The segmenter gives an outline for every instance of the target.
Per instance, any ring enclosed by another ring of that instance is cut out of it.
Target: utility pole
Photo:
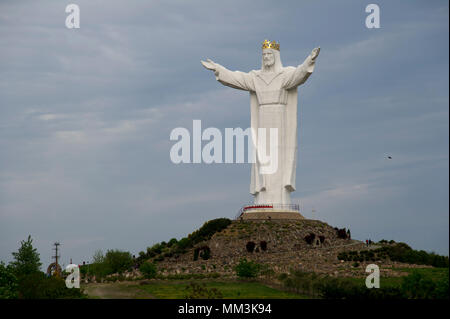
[[[58,254],[58,247],[60,244],[59,242],[55,242],[54,244],[55,248],[52,248],[55,250],[55,254],[56,255],[52,256],[55,260],[55,265],[57,270],[59,268],[58,259],[60,256]]]

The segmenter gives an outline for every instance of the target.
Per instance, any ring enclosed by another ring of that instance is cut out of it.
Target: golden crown
[[[262,44],[262,49],[269,49],[267,48],[278,50],[279,52],[280,48],[280,44],[279,44],[274,41],[264,40],[264,42]]]

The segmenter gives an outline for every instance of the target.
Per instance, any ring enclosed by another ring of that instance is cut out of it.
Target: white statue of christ
[[[265,174],[260,170],[261,164],[256,155],[256,162],[252,164],[250,192],[254,197],[255,204],[259,205],[274,204],[290,204],[290,193],[296,190],[296,171],[298,143],[297,136],[297,87],[305,82],[314,70],[315,62],[321,48],[315,48],[302,64],[296,67],[283,67],[281,62],[279,46],[276,42],[265,40],[262,46],[262,70],[254,70],[247,73],[236,71],[231,71],[209,59],[201,61],[204,67],[215,72],[216,80],[227,86],[237,89],[245,90],[250,92],[251,108],[251,129],[253,135],[257,135],[261,128],[266,128],[266,141],[271,128],[276,128],[278,132],[277,146],[278,154],[278,169],[269,174]],[[267,154],[270,147],[267,142],[267,148],[263,154]],[[255,153],[259,155],[261,150],[257,148]],[[254,142],[259,136],[252,136]]]

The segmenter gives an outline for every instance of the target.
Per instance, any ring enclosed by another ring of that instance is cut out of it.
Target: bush
[[[252,278],[257,277],[260,271],[261,267],[261,265],[252,261],[247,261],[245,258],[240,260],[239,264],[235,266],[234,270],[235,270],[238,277]]]
[[[205,284],[201,285],[200,285],[196,283],[190,283],[185,289],[185,294],[184,298],[187,299],[222,299],[223,297],[222,293],[217,289],[216,288],[212,288],[208,289]]]
[[[104,262],[100,263],[93,263],[88,266],[86,265],[82,267],[84,268],[88,267],[88,273],[89,275],[93,275],[95,276],[97,280],[102,278],[108,275],[113,273],[109,265]]]
[[[176,238],[172,238],[168,243],[167,246],[170,247],[174,246],[178,242]]]
[[[341,239],[349,239],[348,232],[347,234],[346,228],[341,228],[343,229],[337,229],[337,237]]]
[[[393,261],[397,261],[406,263],[424,265],[430,265],[435,267],[448,268],[449,266],[449,260],[447,256],[441,256],[434,253],[428,253],[422,250],[421,251],[413,250],[411,247],[404,243],[397,243],[391,245],[382,247],[374,250],[365,250],[357,252],[357,251],[342,252],[338,254],[338,259],[346,261],[369,261],[382,260],[388,258]]]
[[[154,258],[154,262],[163,261],[165,257],[173,257],[178,258],[179,255],[187,252],[187,249],[193,247],[197,243],[208,240],[216,233],[227,227],[232,221],[224,217],[206,222],[202,227],[185,238],[180,239],[178,242],[176,238],[170,239],[167,243],[163,241],[147,248],[147,252],[144,254],[140,254],[136,261],[138,265],[139,265],[149,258]],[[210,252],[205,251],[200,257],[204,259],[209,259]],[[199,256],[194,251],[194,260],[197,260]]]
[[[87,298],[82,289],[67,289],[64,279],[54,276],[48,277],[41,272],[20,276],[18,288],[18,296],[22,299],[58,299]]]
[[[347,253],[346,252],[342,252],[340,253],[339,253],[337,257],[339,259],[337,260],[342,260],[347,261],[348,259],[349,258]]]
[[[190,247],[192,244],[191,240],[187,238],[182,238],[177,244],[177,248],[180,250],[184,250]]]
[[[126,252],[118,250],[108,250],[105,256],[105,260],[104,262],[111,273],[121,273],[125,271],[130,269],[133,264],[133,260],[132,255],[128,252]]]
[[[449,299],[449,278],[447,273],[445,277],[440,280],[436,282],[429,278],[423,275],[416,271],[413,272],[413,273],[403,278],[402,282],[401,289],[403,293],[407,298],[416,299]]]
[[[217,232],[219,232],[227,227],[231,224],[231,220],[230,220],[226,218],[218,218],[220,219],[215,219],[207,222],[199,229],[188,236],[188,239],[190,239],[192,245],[194,245],[202,241],[208,240]]]
[[[144,276],[144,277],[148,279],[155,278],[157,274],[157,268],[155,264],[147,261],[142,264],[139,269],[140,271]]]
[[[329,299],[398,299],[404,297],[400,289],[395,287],[373,289],[369,289],[361,285],[356,283],[349,280],[340,279],[336,278],[326,278],[319,287],[320,294],[322,298]]]
[[[449,258],[446,256],[441,256],[434,253],[428,253],[422,250],[421,251],[413,250],[411,247],[404,243],[396,243],[388,246],[384,246],[380,248],[373,251],[375,253],[379,256],[389,257],[390,260],[413,264],[430,265],[436,267],[449,268]]]
[[[18,293],[17,289],[18,287],[17,278],[14,273],[14,269],[10,265],[6,266],[0,261],[0,299],[14,299],[18,297]]]
[[[298,271],[291,271],[291,275],[286,275],[281,278],[279,277],[287,289],[292,291],[313,297],[319,297],[319,285],[321,284],[322,280],[318,275],[314,273],[301,271],[297,270]]]
[[[404,278],[399,286],[393,287],[383,287],[376,289],[367,289],[363,283],[344,278],[334,278],[326,276],[319,276],[313,273],[308,273],[299,271],[295,271],[290,275],[284,274],[279,276],[279,279],[287,289],[312,297],[319,296],[326,299],[398,299],[403,298],[426,299],[449,299],[449,278],[447,272],[443,278],[434,280],[416,271]]]

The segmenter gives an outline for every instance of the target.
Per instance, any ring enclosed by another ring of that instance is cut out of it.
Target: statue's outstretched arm
[[[313,73],[315,65],[315,61],[320,51],[320,47],[319,47],[312,50],[311,54],[306,58],[304,62],[292,71],[286,78],[283,85],[284,88],[289,89],[293,88],[302,84],[307,80],[309,76]]]
[[[216,63],[209,59],[206,61],[201,61],[202,64],[206,69],[214,71],[215,76],[218,81],[227,86],[237,89],[245,90],[250,91],[255,91],[255,89],[252,77],[247,73],[242,72],[238,71],[231,71],[220,65],[220,64]]]

